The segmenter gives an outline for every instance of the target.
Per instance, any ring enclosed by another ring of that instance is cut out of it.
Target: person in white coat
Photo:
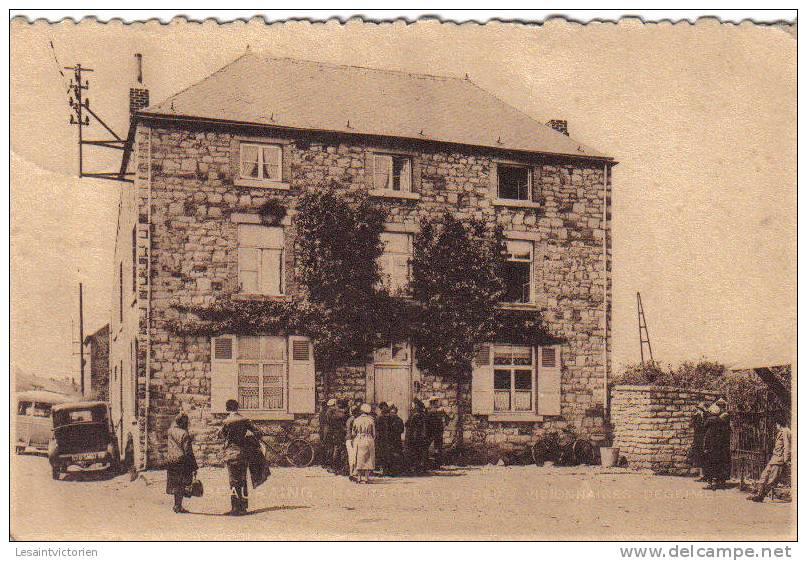
[[[353,421],[351,432],[355,456],[355,462],[354,466],[356,477],[358,483],[370,483],[370,474],[375,468],[375,440],[376,432],[374,419],[370,414],[372,410],[370,404],[365,403],[360,407],[361,414]]]

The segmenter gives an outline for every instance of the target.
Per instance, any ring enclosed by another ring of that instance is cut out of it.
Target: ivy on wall
[[[181,319],[171,322],[171,330],[181,335],[210,336],[222,334],[299,334],[312,338],[317,362],[325,372],[342,366],[363,365],[373,351],[390,342],[411,341],[417,349],[418,366],[426,371],[467,379],[477,347],[481,342],[500,341],[536,345],[552,341],[537,311],[502,310],[496,306],[503,292],[504,243],[501,229],[490,229],[481,221],[461,221],[449,213],[422,221],[420,231],[415,237],[412,264],[412,299],[393,297],[382,286],[378,258],[384,253],[381,238],[388,212],[364,193],[346,193],[333,184],[305,191],[298,200],[293,221],[295,236],[295,279],[297,290],[285,301],[241,298],[237,295],[220,297],[209,306],[178,307]],[[285,209],[272,207],[271,215],[283,215]]]

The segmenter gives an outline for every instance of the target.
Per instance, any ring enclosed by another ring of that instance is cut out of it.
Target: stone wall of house
[[[86,350],[89,368],[89,394],[91,398],[103,401],[109,401],[109,326],[107,325],[93,334],[86,338]]]
[[[613,446],[620,448],[620,456],[624,457],[630,467],[666,474],[685,475],[692,470],[687,458],[693,442],[691,419],[699,402],[706,400],[714,400],[718,397],[716,393],[660,386],[615,385],[611,389],[610,418],[613,434]]]
[[[145,330],[147,305],[141,303],[141,334],[148,331],[151,348],[149,375],[140,378],[139,404],[149,403],[148,453],[150,465],[159,464],[164,448],[164,432],[179,409],[190,411],[200,454],[206,461],[215,461],[216,444],[212,436],[220,423],[220,416],[210,413],[210,339],[178,335],[168,327],[180,314],[176,306],[210,304],[217,296],[237,292],[237,215],[258,213],[271,200],[286,208],[287,286],[294,291],[293,264],[294,231],[288,224],[294,215],[296,197],[306,188],[334,181],[345,191],[372,189],[372,174],[367,169],[374,150],[395,150],[411,154],[419,200],[378,198],[389,210],[389,222],[415,227],[423,216],[435,216],[448,210],[462,217],[474,217],[502,225],[505,230],[534,236],[537,304],[550,331],[562,339],[562,415],[541,422],[501,423],[470,415],[470,390],[465,391],[465,431],[468,442],[504,450],[522,446],[546,429],[573,424],[584,434],[602,431],[606,360],[610,352],[610,220],[603,221],[603,205],[610,200],[610,179],[602,163],[525,156],[425,142],[396,142],[330,135],[246,132],[242,129],[183,125],[181,129],[168,122],[140,123],[137,135],[137,189],[141,219],[151,203],[151,230],[143,230],[151,252],[150,330]],[[238,140],[282,141],[285,189],[237,186]],[[492,191],[492,163],[500,158],[519,159],[535,169],[535,204],[530,208],[496,205]],[[327,395],[319,372],[317,403],[330,397],[364,396],[365,369],[347,369],[331,376]],[[456,412],[456,388],[453,381],[424,376],[419,397],[438,396],[449,415]],[[298,416],[294,429],[315,439],[317,423],[315,416]],[[140,260],[140,278],[146,279],[147,258]]]

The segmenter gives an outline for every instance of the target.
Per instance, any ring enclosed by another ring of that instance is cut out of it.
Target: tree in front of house
[[[324,372],[349,364],[364,364],[366,357],[381,345],[380,334],[387,331],[382,324],[389,318],[380,312],[391,305],[388,295],[380,289],[381,277],[378,261],[383,252],[381,238],[387,213],[362,192],[345,196],[333,185],[327,188],[307,190],[298,201],[294,224],[297,238],[295,251],[296,263],[295,273],[300,288],[294,303],[298,330],[314,342],[316,360]]]
[[[462,395],[471,378],[474,358],[481,344],[494,339],[497,331],[497,305],[504,292],[502,269],[503,259],[503,245],[501,232],[487,227],[485,223],[478,220],[462,221],[448,212],[436,219],[422,221],[419,233],[415,236],[412,263],[412,293],[417,309],[410,326],[412,342],[418,350],[416,360],[421,370],[448,377],[456,381],[457,408],[456,445],[462,447],[462,421],[465,414]]]

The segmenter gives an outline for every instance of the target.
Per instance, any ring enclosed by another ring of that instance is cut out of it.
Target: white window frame
[[[236,386],[239,408],[246,412],[287,412],[289,405],[288,401],[289,383],[289,372],[288,339],[284,337],[258,336],[237,336],[237,346],[238,354],[235,358],[236,366]],[[264,369],[265,365],[282,365],[281,387],[282,407],[273,409],[264,407]],[[241,399],[241,381],[240,377],[241,365],[256,365],[258,372],[258,408],[248,408],[243,406]],[[264,348],[264,341],[270,338],[282,340],[283,359],[271,359],[260,356]],[[244,358],[240,357],[243,341],[248,337],[258,338],[259,351],[259,358]]]
[[[382,286],[386,288],[394,295],[401,295],[405,296],[411,294],[411,286],[412,276],[411,263],[413,252],[414,234],[405,232],[384,231],[382,236],[405,236],[407,248],[405,252],[393,251],[387,251],[388,246],[384,243],[384,251],[378,259],[382,277]],[[392,285],[393,276],[384,273],[395,270],[395,258],[405,256],[407,260],[407,270],[405,282],[402,286],[396,287]]]
[[[529,264],[529,271],[528,288],[529,292],[527,301],[505,301],[504,304],[517,305],[528,305],[533,304],[535,299],[534,295],[535,273],[535,242],[531,240],[517,239],[506,239],[507,253],[507,262],[525,263]],[[529,245],[530,251],[530,255],[528,259],[514,257],[510,250],[510,243]]]
[[[286,289],[285,275],[286,271],[285,260],[285,229],[281,226],[267,226],[243,223],[237,225],[238,233],[238,243],[237,247],[238,255],[238,278],[239,292],[243,294],[251,294],[269,296],[284,296]],[[243,228],[258,228],[277,229],[281,231],[283,243],[281,247],[267,247],[246,245],[242,245],[240,231]],[[256,280],[257,290],[253,291],[247,291],[243,289],[242,270],[242,261],[241,250],[257,250],[258,256]],[[263,270],[263,261],[267,254],[279,253],[279,285],[277,294],[269,289],[261,289],[263,282],[262,274]]]
[[[505,414],[534,414],[537,409],[536,389],[537,385],[537,355],[535,347],[528,347],[524,345],[502,344],[497,344],[491,346],[492,360],[492,367],[494,379],[493,385],[494,399],[494,415]],[[516,409],[516,392],[524,392],[524,390],[517,390],[515,386],[515,372],[518,370],[527,370],[529,369],[531,373],[531,386],[529,391],[530,399],[530,409]],[[496,394],[506,391],[495,389],[495,378],[497,370],[510,370],[509,401],[509,409],[496,409]],[[512,356],[514,348],[523,349],[529,349],[531,362],[530,365],[520,365],[512,364],[502,365],[496,364],[496,354],[508,349]]]
[[[395,194],[403,193],[408,194],[413,192],[412,188],[414,179],[413,170],[413,159],[410,155],[393,153],[373,153],[373,191]],[[391,187],[394,183],[393,178],[394,162],[395,158],[407,161],[407,179],[406,184],[402,181],[399,182],[401,188],[396,190]],[[380,169],[382,165],[386,166],[386,175],[388,179],[385,186],[379,187],[376,179],[384,173]],[[386,163],[379,163],[386,161]]]
[[[521,203],[529,203],[533,202],[533,170],[531,166],[527,165],[512,163],[502,162],[496,164],[496,199],[500,201],[511,201]],[[502,167],[517,168],[526,169],[527,173],[527,194],[526,198],[515,198],[503,197],[501,193],[500,176],[500,171]]]
[[[238,175],[241,180],[263,182],[274,182],[278,183],[282,182],[283,170],[283,149],[282,145],[269,143],[247,142],[239,142]],[[258,169],[258,177],[243,174],[243,169],[245,148],[256,148],[258,153],[258,159],[257,163]],[[278,156],[278,162],[276,175],[270,176],[264,174],[264,149],[269,149],[276,152]]]

